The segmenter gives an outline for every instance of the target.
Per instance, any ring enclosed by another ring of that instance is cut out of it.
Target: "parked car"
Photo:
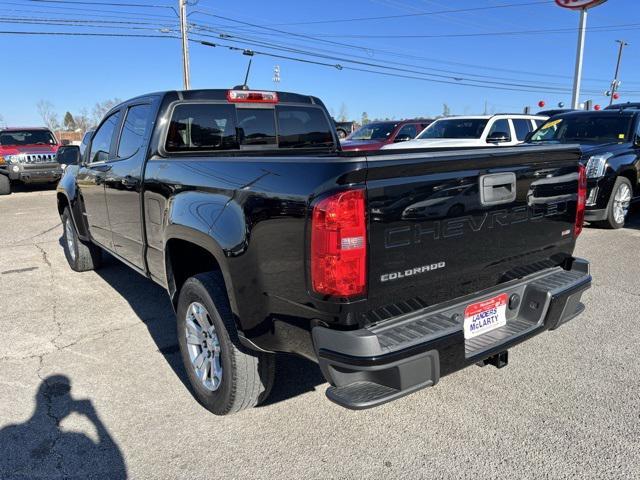
[[[350,134],[354,131],[355,126],[355,122],[351,121],[337,121],[334,119],[332,119],[335,125],[336,131],[339,138],[342,139],[346,138]]]
[[[555,116],[537,130],[527,143],[531,145],[552,144],[580,144],[584,153],[582,161],[585,165],[588,179],[588,196],[586,206],[585,219],[601,226],[616,229],[624,226],[631,202],[638,199],[640,195],[640,108],[624,108],[611,110],[593,111],[576,111]]]
[[[450,147],[465,148],[496,146],[512,146],[524,142],[528,133],[534,130],[545,121],[548,117],[520,114],[499,114],[495,115],[445,117],[436,120],[421,132],[414,140],[382,146],[382,150],[421,148],[446,148]]]
[[[107,112],[81,158],[77,146],[62,147],[58,157],[68,166],[57,190],[57,201],[63,227],[63,248],[70,267],[79,272],[99,267],[102,249],[167,289],[177,315],[177,332],[182,360],[196,398],[216,415],[234,412],[264,402],[274,382],[274,352],[294,353],[317,362],[330,387],[326,396],[347,408],[369,408],[436,384],[442,376],[475,364],[507,365],[507,349],[572,319],[584,310],[579,298],[591,282],[588,262],[572,257],[576,239],[581,232],[584,201],[584,167],[579,165],[580,151],[572,146],[554,146],[405,155],[340,151],[334,126],[320,99],[291,93],[238,90],[192,90],[151,94],[127,101]],[[435,204],[439,216],[430,216],[428,206],[404,219],[408,205],[387,209],[406,196],[419,203],[454,185],[460,190],[451,196],[468,194],[462,214]],[[562,182],[565,194],[550,201],[538,196],[535,209],[526,204],[530,184],[542,176]],[[375,221],[373,207],[384,213]]]
[[[12,184],[19,183],[42,183],[58,181],[62,174],[62,168],[56,161],[56,153],[60,145],[55,136],[49,129],[36,127],[16,128],[11,127],[0,129],[0,195],[6,195],[11,193]]]
[[[400,142],[405,142],[414,138],[425,128],[431,123],[431,120],[425,119],[416,119],[412,120],[372,122],[362,126],[361,128],[354,132],[345,140],[341,142],[341,146],[342,150],[350,151],[371,151],[378,150],[388,145]]]

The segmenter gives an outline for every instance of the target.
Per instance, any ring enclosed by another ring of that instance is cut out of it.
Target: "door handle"
[[[133,187],[137,186],[138,182],[137,179],[131,176],[127,175],[121,179],[121,183],[126,187]]]
[[[108,164],[101,164],[99,165],[91,166],[90,169],[99,172],[103,172],[101,173],[107,172],[111,170],[112,166]]]

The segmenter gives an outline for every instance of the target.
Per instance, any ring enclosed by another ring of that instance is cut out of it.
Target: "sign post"
[[[581,83],[583,59],[587,16],[587,10],[608,1],[606,0],[555,0],[558,6],[574,10],[580,10],[580,20],[578,32],[578,39],[572,96],[572,108],[577,109],[579,106],[580,89]]]

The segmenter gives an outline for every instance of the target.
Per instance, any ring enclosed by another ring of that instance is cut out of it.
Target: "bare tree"
[[[92,112],[92,119],[93,125],[98,125],[106,113],[112,108],[121,102],[121,100],[117,98],[109,99],[101,102],[97,102],[94,106]]]
[[[49,129],[54,130],[58,129],[60,125],[57,114],[54,110],[54,107],[52,103],[46,100],[40,100],[37,104],[37,109],[43,122]]]
[[[88,111],[86,108],[82,108],[79,113],[74,116],[76,128],[84,132],[92,128],[92,122]]]
[[[0,127],[2,127],[6,126],[5,123],[4,118],[0,113]]]
[[[340,106],[340,108],[338,116],[338,121],[343,122],[349,121],[348,120],[348,110],[346,105],[343,101]]]

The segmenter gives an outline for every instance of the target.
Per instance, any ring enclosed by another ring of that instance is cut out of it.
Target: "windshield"
[[[466,138],[467,139],[479,139],[481,136],[488,121],[487,119],[445,119],[437,120],[428,126],[417,138],[420,139],[439,139],[443,138],[456,139]]]
[[[561,118],[557,118],[547,122],[532,135],[530,142],[546,142],[551,141],[563,143],[568,142],[585,141],[598,143],[622,142],[627,140],[631,128],[632,116],[609,115],[602,116],[590,115],[574,115]]]
[[[57,143],[51,132],[44,130],[23,130],[19,131],[5,131],[0,133],[0,145],[7,146],[18,146],[39,144],[40,145],[56,145]]]
[[[348,138],[348,140],[387,140],[398,123],[371,123],[361,127],[361,128],[351,134]]]

